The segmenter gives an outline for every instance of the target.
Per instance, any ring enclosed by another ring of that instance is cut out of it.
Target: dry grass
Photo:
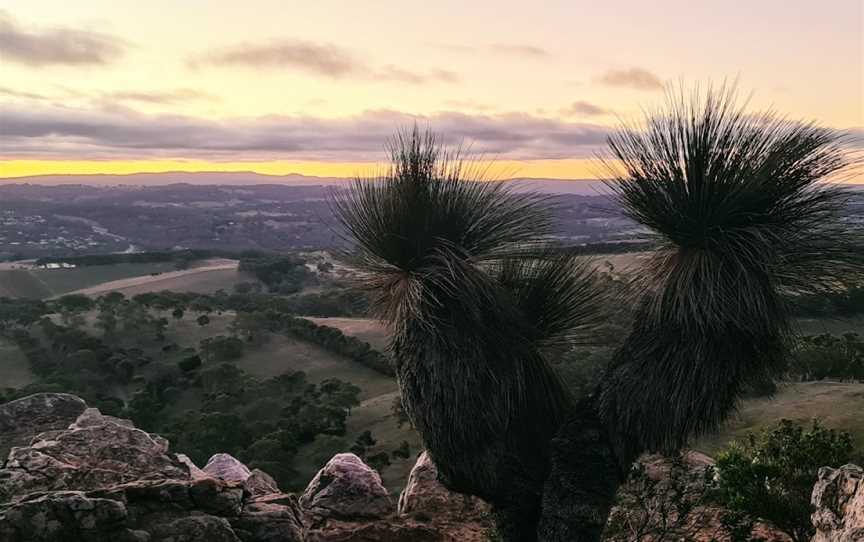
[[[718,434],[700,439],[692,445],[695,449],[711,455],[715,454],[731,441],[773,425],[781,419],[788,419],[807,425],[813,418],[819,419],[826,427],[850,431],[855,439],[857,449],[864,450],[864,390],[864,383],[808,382],[790,384],[783,387],[774,398],[762,398],[745,400],[738,411],[724,425]]]

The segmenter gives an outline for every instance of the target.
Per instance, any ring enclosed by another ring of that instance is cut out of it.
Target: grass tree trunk
[[[541,517],[537,529],[537,540],[548,541],[596,542],[600,540],[618,489],[626,476],[626,472],[614,450],[605,425],[601,420],[596,409],[589,399],[577,405],[574,415],[560,429],[550,444],[550,472],[543,489]]]

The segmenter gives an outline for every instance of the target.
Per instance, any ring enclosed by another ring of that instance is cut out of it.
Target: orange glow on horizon
[[[352,178],[374,174],[380,165],[376,162],[327,162],[301,161],[215,162],[199,160],[136,160],[114,161],[78,160],[0,160],[0,179],[12,179],[24,177],[46,175],[82,175],[97,174],[124,175],[138,173],[183,172],[252,172],[267,175],[279,175],[298,174],[307,176]],[[559,179],[597,179],[602,168],[593,159],[563,159],[559,160],[530,160],[526,161],[496,160],[489,163],[490,176],[497,178],[529,177]]]

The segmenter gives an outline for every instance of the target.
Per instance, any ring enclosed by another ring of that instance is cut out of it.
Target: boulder
[[[409,475],[406,486],[400,495],[398,503],[398,514],[403,515],[410,515],[416,513],[424,514],[428,516],[455,518],[465,521],[474,520],[488,516],[490,512],[490,506],[479,498],[453,492],[447,489],[438,479],[438,470],[427,451],[423,451],[419,455],[417,460]]]
[[[39,393],[8,402],[0,405],[0,467],[13,446],[26,446],[33,437],[40,433],[55,430],[65,429],[81,415],[87,407],[86,403],[80,398],[73,395],[61,393]]]
[[[247,466],[229,454],[225,453],[219,453],[212,456],[202,470],[211,476],[225,480],[244,481],[252,474]]]
[[[811,503],[814,511],[811,516],[816,532],[812,542],[857,542],[864,541],[864,469],[852,464],[833,469],[827,467],[820,469],[817,482],[812,493]]]
[[[379,474],[353,453],[343,453],[336,455],[320,470],[309,484],[299,500],[300,507],[309,516],[314,524],[323,519],[357,520],[383,518],[395,511],[391,497],[383,485]]]
[[[280,493],[281,492],[275,480],[267,473],[258,469],[253,469],[250,474],[243,482],[243,487],[249,494],[254,496]]]
[[[36,491],[89,490],[147,478],[187,480],[191,478],[188,467],[168,453],[168,443],[164,438],[144,432],[125,420],[101,415],[97,409],[86,409],[67,429],[50,431],[33,437],[28,446],[13,447],[0,474],[0,503],[14,496]]]
[[[189,470],[190,476],[194,479],[207,478],[211,477],[209,474],[198,467],[194,463],[187,455],[183,454],[176,454],[177,460],[186,465]]]

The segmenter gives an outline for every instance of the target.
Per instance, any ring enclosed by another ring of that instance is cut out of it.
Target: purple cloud
[[[450,83],[458,81],[458,74],[445,70],[432,70],[425,73],[390,65],[377,68],[366,61],[357,57],[345,49],[333,44],[284,39],[261,44],[247,43],[232,46],[189,58],[188,65],[196,69],[206,66],[250,67],[255,68],[286,68],[295,69],[316,75],[337,79],[352,77],[364,79],[393,81],[411,84],[420,84],[432,82],[441,82]]]
[[[599,116],[609,114],[608,110],[589,102],[582,100],[577,100],[570,105],[562,109],[561,113],[565,115]]]
[[[5,11],[0,11],[0,56],[5,60],[32,66],[59,65],[96,65],[107,64],[122,56],[128,46],[123,39],[107,34],[64,27],[32,30],[23,28]]]
[[[658,76],[646,70],[639,68],[631,68],[622,70],[611,70],[606,72],[599,77],[600,82],[607,85],[631,88],[639,90],[662,90],[663,84]]]

